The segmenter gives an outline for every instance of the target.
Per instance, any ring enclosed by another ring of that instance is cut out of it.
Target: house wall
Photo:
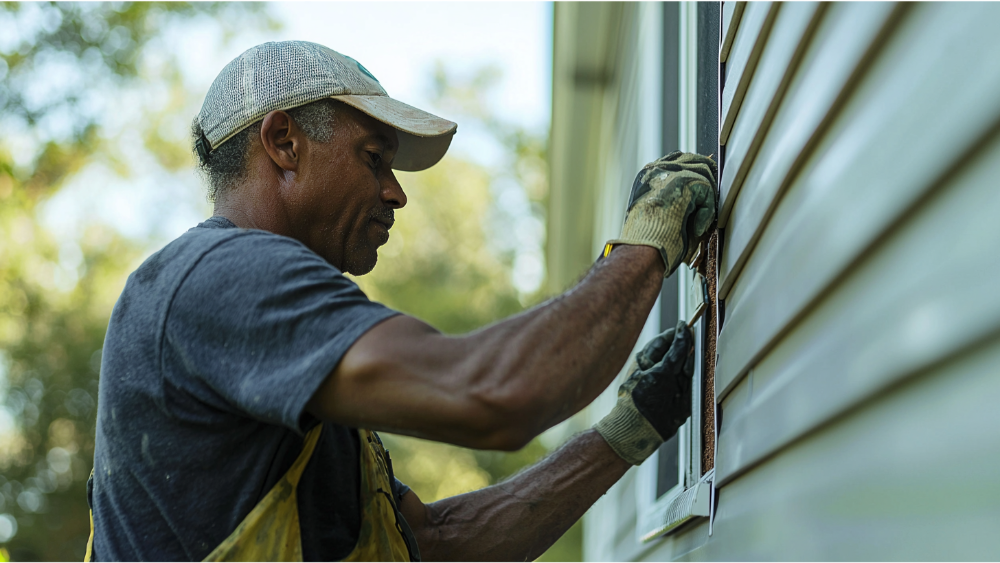
[[[585,519],[585,557],[595,560],[754,559],[995,559],[1000,539],[993,531],[1000,515],[1000,413],[993,404],[1000,393],[1000,261],[995,258],[1000,241],[1000,38],[994,29],[1000,13],[998,4],[751,3],[723,6],[719,125],[721,142],[718,360],[715,375],[718,427],[714,482],[716,497],[713,518],[698,518],[647,544],[637,540],[636,471],[632,471],[595,506]],[[595,168],[591,212],[571,216],[590,227],[591,252],[618,229],[630,176],[649,158],[638,150],[651,135],[636,104],[664,94],[661,80],[642,80],[642,53],[669,39],[669,31],[652,32],[649,17],[663,17],[663,8],[628,4],[617,8],[616,23],[603,29],[604,68],[614,71],[588,116],[592,125],[574,130],[575,143],[590,143],[589,165]],[[680,142],[691,110],[691,75],[678,71]],[[557,52],[562,28],[575,5],[556,4]],[[592,407],[595,418],[609,407],[603,397]],[[566,129],[553,122],[553,149]],[[645,336],[660,328],[651,321]],[[557,54],[553,72],[562,72]]]

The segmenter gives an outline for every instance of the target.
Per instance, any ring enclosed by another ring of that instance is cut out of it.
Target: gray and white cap
[[[399,146],[392,167],[404,171],[419,171],[434,165],[444,156],[457,129],[457,124],[403,103],[390,97],[371,73],[355,60],[319,44],[302,41],[267,42],[247,50],[224,67],[211,86],[197,118],[204,136],[196,141],[196,147],[203,160],[209,158],[211,151],[272,111],[290,109],[325,98],[338,100],[396,129],[398,133]]]

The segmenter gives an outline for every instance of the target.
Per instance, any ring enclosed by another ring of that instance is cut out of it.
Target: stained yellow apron
[[[227,538],[206,557],[203,561],[303,561],[296,491],[300,477],[316,446],[323,426],[318,425],[306,434],[303,450],[288,471]],[[343,561],[410,561],[410,554],[395,504],[389,474],[388,456],[377,434],[368,430],[358,430],[360,442],[360,497],[362,513],[360,533],[356,546]],[[91,534],[84,561],[91,561],[93,542],[93,519],[91,515]]]

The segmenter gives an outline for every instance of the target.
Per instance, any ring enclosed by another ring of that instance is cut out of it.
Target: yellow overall
[[[203,561],[303,561],[296,491],[300,477],[314,450],[323,426],[318,425],[306,434],[303,450],[288,471],[227,538],[208,555]],[[356,546],[343,561],[410,561],[410,555],[398,517],[389,476],[388,457],[377,434],[368,430],[358,430],[360,442],[360,495],[362,514],[359,536]],[[93,520],[91,516],[91,536],[84,561],[91,561],[93,540]]]

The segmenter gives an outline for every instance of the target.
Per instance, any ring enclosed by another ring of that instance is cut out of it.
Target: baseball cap
[[[397,130],[399,145],[392,167],[404,171],[419,171],[434,165],[444,156],[457,129],[457,124],[391,98],[373,75],[358,62],[325,46],[305,41],[267,42],[249,49],[225,66],[210,87],[197,118],[203,133],[202,137],[196,140],[196,148],[203,161],[210,158],[211,151],[271,111],[292,109],[324,98],[332,98],[348,105]]]

